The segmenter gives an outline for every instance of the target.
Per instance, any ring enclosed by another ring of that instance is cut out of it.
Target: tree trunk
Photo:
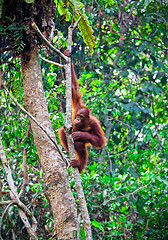
[[[73,196],[71,190],[69,182],[68,175],[65,162],[61,159],[53,144],[42,130],[31,120],[30,120],[36,146],[42,169],[43,169],[44,183],[44,189],[45,195],[51,205],[52,210],[53,214],[56,234],[58,239],[77,239],[77,231],[78,227],[77,212]],[[24,93],[23,99],[26,110],[30,112],[47,131],[50,136],[55,140],[54,132],[50,120],[43,89],[41,69],[38,51],[37,47],[28,52],[30,59],[28,62],[24,63],[24,58],[27,54],[21,57],[23,79]]]

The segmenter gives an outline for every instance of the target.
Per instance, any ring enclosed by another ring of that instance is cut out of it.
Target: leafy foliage
[[[168,165],[167,161],[168,151],[168,87],[167,83],[168,71],[167,54],[168,50],[167,39],[168,22],[167,13],[168,7],[165,1],[105,1],[84,1],[87,17],[94,30],[95,38],[95,51],[91,57],[89,50],[76,30],[74,34],[73,59],[76,72],[79,78],[83,100],[91,110],[93,115],[99,118],[107,137],[107,145],[102,151],[90,147],[88,166],[85,172],[81,175],[91,220],[94,239],[147,239],[152,240],[159,239],[166,240],[168,236],[168,225],[167,204],[168,192],[167,171]],[[11,162],[13,175],[18,187],[22,181],[22,173],[21,166],[23,149],[26,148],[28,153],[27,161],[28,165],[29,181],[24,197],[26,202],[31,202],[30,207],[39,219],[38,226],[40,239],[52,238],[53,222],[49,207],[42,193],[42,175],[38,161],[38,158],[32,134],[28,140],[26,136],[27,126],[27,119],[11,101],[1,88],[0,103],[0,125],[6,153]],[[58,129],[65,121],[65,82],[63,71],[54,65],[42,62],[44,88],[52,123],[57,137]],[[3,73],[8,87],[18,100],[22,103],[23,91],[20,70],[19,59],[3,65]],[[4,220],[2,229],[3,237],[7,239],[11,237],[9,229],[9,218],[13,220],[13,230],[17,229],[18,239],[24,233],[25,240],[27,235],[20,220],[17,218],[16,209],[11,209],[9,213],[11,217]],[[55,36],[54,43],[57,47],[65,48],[67,40],[65,36],[69,23],[63,22],[59,29],[59,36]],[[60,14],[66,14],[66,19],[70,21],[70,14],[73,8],[71,4],[59,1],[60,5],[58,5]],[[8,189],[5,180],[5,173],[1,166],[0,171],[3,191]],[[76,10],[76,19],[83,6],[79,2],[73,1]],[[73,179],[70,172],[70,178],[72,190],[78,205]],[[5,52],[2,56],[3,63],[7,59],[11,61]],[[81,239],[85,239],[81,221]],[[58,60],[58,58],[50,53],[50,59]],[[87,24],[81,22],[87,30]]]
[[[94,40],[92,27],[90,25],[86,15],[84,11],[84,5],[80,2],[76,0],[68,1],[63,1],[65,0],[59,1],[61,0],[55,0],[56,5],[58,9],[59,13],[65,17],[65,20],[69,21],[73,12],[74,8],[75,9],[74,20],[77,21],[81,16],[81,19],[78,25],[80,31],[85,43],[88,45],[92,55],[93,53],[93,48],[95,45]]]
[[[108,8],[103,6],[104,2],[99,2],[99,10],[96,15],[97,6],[89,2],[86,8],[88,12],[88,17],[92,22],[96,37],[96,48],[93,57],[86,56],[85,61],[79,55],[83,53],[78,49],[74,56],[78,56],[76,66],[82,66],[84,70],[80,77],[81,90],[84,96],[84,100],[91,109],[93,114],[98,116],[105,128],[108,139],[108,146],[99,157],[99,152],[90,148],[89,159],[90,165],[86,173],[82,174],[90,214],[93,225],[95,239],[167,239],[167,213],[166,209],[167,185],[166,175],[168,150],[166,133],[168,120],[167,113],[167,41],[164,34],[168,27],[166,13],[168,9],[167,5],[158,1],[148,3],[133,1],[125,5],[121,2],[112,1],[107,3]],[[160,229],[159,225],[164,227]]]
[[[13,22],[12,19],[8,18],[6,18],[6,21],[2,22],[2,24],[0,26],[0,35],[4,36],[3,37],[3,39],[1,43],[2,45],[1,47],[3,48],[8,46],[8,45],[10,41],[11,48],[14,53],[15,51],[15,55],[20,54],[23,50],[25,46],[24,39],[22,32],[26,29],[26,26],[24,24],[16,23],[18,22]]]

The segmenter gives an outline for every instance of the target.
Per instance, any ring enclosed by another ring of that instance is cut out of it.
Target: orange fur
[[[88,155],[87,146],[91,144],[95,147],[100,148],[101,148],[105,145],[106,141],[106,139],[103,131],[97,118],[91,115],[90,111],[86,105],[82,103],[81,94],[79,90],[79,84],[77,80],[73,64],[71,61],[72,86],[72,102],[73,110],[72,114],[73,132],[72,134],[74,139],[75,148],[77,156],[77,159],[75,159],[71,160],[71,165],[74,167],[78,167],[79,169],[80,174],[87,164]],[[67,142],[63,126],[61,127],[59,131],[60,142],[62,143],[66,150],[67,152],[68,150]],[[82,114],[82,120],[79,119],[79,126],[75,125],[74,122],[78,118],[79,112],[83,113]],[[67,56],[70,56],[70,53],[67,50],[63,53]],[[87,109],[89,111],[84,111],[83,109]]]

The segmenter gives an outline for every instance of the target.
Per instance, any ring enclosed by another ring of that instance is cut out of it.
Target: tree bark
[[[77,212],[74,199],[71,190],[69,182],[68,175],[65,162],[61,159],[53,144],[46,135],[37,125],[37,124],[30,120],[36,146],[42,169],[43,169],[44,183],[44,192],[46,197],[51,205],[52,210],[53,214],[56,234],[58,239],[77,239],[77,231],[78,227]],[[24,55],[21,56],[22,70],[23,78],[24,94],[23,98],[24,106],[37,120],[47,131],[50,136],[55,139],[54,133],[49,116],[43,89],[41,69],[38,51],[37,47],[36,47],[28,52],[30,59],[28,62],[24,63]]]
[[[74,145],[74,143],[71,132],[72,128],[72,88],[71,83],[72,85],[71,76],[71,58],[68,58],[66,64],[65,63],[66,81],[66,117],[65,130],[68,146],[70,159],[76,159],[76,155]],[[78,168],[72,167],[72,170],[74,179],[80,207],[82,216],[84,229],[85,231],[85,239],[88,240],[92,240],[92,234],[90,220],[88,211],[82,185]],[[68,29],[68,48],[69,52],[71,52],[72,38],[72,34],[77,25],[80,20],[80,17],[73,26],[73,18],[71,24]]]

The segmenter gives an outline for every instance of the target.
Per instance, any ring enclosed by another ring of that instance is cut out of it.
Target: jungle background
[[[93,239],[168,239],[168,200],[167,189],[168,183],[167,179],[168,133],[168,44],[168,1],[156,0],[128,1],[103,0],[82,1],[72,1],[74,5],[80,6],[79,10],[81,14],[85,12],[89,23],[93,30],[92,36],[93,48],[89,47],[86,37],[87,29],[83,36],[77,27],[73,34],[72,57],[84,102],[90,109],[93,115],[99,119],[107,139],[107,145],[101,150],[89,147],[89,155],[87,168],[81,175],[86,200],[92,226]],[[23,195],[22,200],[34,214],[38,223],[37,235],[40,240],[53,239],[53,219],[50,206],[43,193],[43,175],[32,133],[26,136],[28,125],[28,119],[8,96],[1,85],[0,94],[0,130],[6,155],[9,160],[14,181],[18,190],[23,180],[23,172],[22,165],[24,148],[27,152],[27,168],[29,180]],[[23,90],[21,68],[19,55],[24,48],[23,24],[15,22],[14,18],[6,17],[1,23],[0,27],[1,45],[1,70],[7,86],[13,96],[22,104]],[[53,64],[49,64],[41,59],[43,82],[44,90],[51,121],[58,141],[58,130],[65,122],[65,75],[63,70]],[[61,50],[65,50],[67,46],[67,30],[70,23],[72,10],[69,8],[68,1],[55,1],[55,28],[53,40],[53,45]],[[27,232],[18,214],[17,210],[15,206],[8,209],[6,216],[0,219],[2,239],[12,239],[14,232],[17,239],[28,239]],[[60,62],[60,58],[53,52],[48,50],[45,45],[40,45],[39,50],[40,56],[55,62]],[[0,161],[0,197],[2,197],[2,192],[8,189],[5,171]],[[72,191],[78,205],[73,179],[69,168],[70,183]],[[81,221],[81,239],[85,239],[83,227]],[[12,48],[8,52],[9,40],[13,41]],[[0,206],[1,218],[5,209]],[[3,199],[8,199],[9,195],[4,195]]]

